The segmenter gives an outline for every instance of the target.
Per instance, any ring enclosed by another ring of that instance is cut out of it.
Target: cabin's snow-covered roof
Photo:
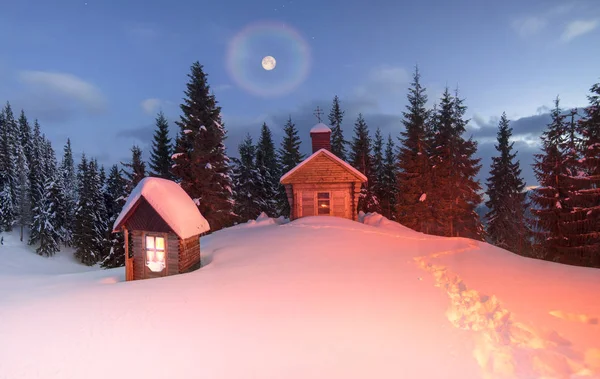
[[[121,225],[128,216],[142,196],[167,224],[182,240],[202,233],[211,229],[207,221],[202,215],[194,202],[182,188],[175,182],[161,178],[147,177],[142,180],[133,190],[113,226],[113,230],[117,232]]]
[[[348,163],[344,161],[328,150],[326,149],[320,149],[307,158],[285,174],[280,178],[280,182],[284,180],[290,176],[299,169],[320,154],[324,154],[331,158],[343,166],[349,171],[353,173],[360,178],[365,182],[367,181],[367,177],[358,170],[353,167]]]
[[[331,129],[325,124],[323,123],[319,123],[317,124],[311,128],[310,133],[324,133],[331,132]]]

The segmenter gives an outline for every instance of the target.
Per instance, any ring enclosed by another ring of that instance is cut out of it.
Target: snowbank
[[[37,278],[35,282],[16,282],[25,296],[6,297],[15,287],[0,286],[0,378],[91,379],[142,377],[147,378],[242,378],[246,377],[277,378],[600,378],[600,326],[593,321],[599,315],[600,271],[525,259],[486,244],[462,238],[433,237],[414,232],[375,214],[361,215],[362,223],[331,217],[310,217],[279,225],[266,217],[201,238],[203,260],[209,264],[192,273],[159,279],[115,283],[118,273],[112,270]],[[265,227],[247,227],[264,223]]]

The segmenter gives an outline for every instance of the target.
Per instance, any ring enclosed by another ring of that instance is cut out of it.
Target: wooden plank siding
[[[319,155],[292,174],[286,179],[286,183],[309,183],[351,183],[360,179],[350,171],[343,165],[335,161],[326,155]]]
[[[184,240],[179,241],[179,257],[178,264],[179,272],[184,273],[196,269],[200,267],[200,236],[194,236]]]
[[[172,232],[171,228],[168,225],[152,207],[145,198],[141,197],[139,198],[135,211],[127,219],[125,223],[126,228],[131,231],[135,230],[142,231],[142,230],[154,232],[161,232],[165,233]]]

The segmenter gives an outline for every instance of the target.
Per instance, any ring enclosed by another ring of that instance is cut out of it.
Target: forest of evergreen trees
[[[417,231],[433,235],[484,240],[517,254],[569,264],[600,267],[600,83],[591,87],[587,108],[562,111],[557,97],[550,124],[541,137],[542,148],[533,165],[539,185],[527,197],[519,163],[511,141],[512,129],[505,113],[499,120],[496,148],[486,185],[486,228],[475,209],[484,201],[484,189],[476,178],[482,168],[477,154],[477,142],[465,135],[467,125],[465,100],[455,91],[446,90],[431,108],[427,106],[428,98],[417,68],[407,95],[408,103],[403,113],[404,130],[397,136],[383,136],[379,127],[373,132],[361,113],[354,122],[352,136],[342,128],[345,113],[338,97],[334,97],[328,119],[332,129],[331,151],[364,174],[369,179],[360,192],[359,211],[379,213]],[[169,138],[169,125],[162,112],[157,115],[149,162],[143,162],[141,148],[132,146],[130,161],[111,166],[108,172],[94,159],[83,154],[76,167],[70,141],[66,140],[61,161],[35,119],[32,127],[23,110],[17,119],[8,101],[0,113],[0,231],[18,230],[23,242],[34,246],[39,255],[51,256],[63,246],[72,247],[78,260],[87,265],[101,264],[105,268],[124,266],[123,235],[111,233],[112,226],[131,190],[148,175],[177,181],[196,203],[214,231],[255,218],[263,211],[270,216],[289,215],[289,206],[279,178],[306,158],[301,152],[301,139],[291,116],[283,126],[284,137],[277,147],[268,124],[263,124],[256,144],[249,133],[238,147],[238,157],[230,160],[225,149],[226,130],[221,118],[221,108],[211,91],[202,65],[196,62],[191,66],[175,140]]]

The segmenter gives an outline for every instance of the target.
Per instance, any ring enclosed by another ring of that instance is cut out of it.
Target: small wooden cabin
[[[126,281],[161,277],[188,272],[200,267],[200,235],[210,229],[209,224],[199,211],[195,203],[178,184],[169,180],[158,178],[145,178],[133,189],[113,227],[113,232],[123,232],[125,237],[126,271]]]
[[[330,150],[331,146],[330,142],[331,130],[327,125],[320,123],[312,128],[310,132],[312,143],[312,155],[281,177],[280,183],[284,185],[291,210],[290,220],[308,216],[334,216],[357,220],[357,208],[361,185],[368,180],[362,173],[335,155]]]

